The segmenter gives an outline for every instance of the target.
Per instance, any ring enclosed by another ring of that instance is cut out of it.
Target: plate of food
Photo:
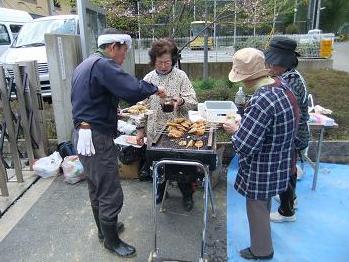
[[[152,111],[150,110],[149,110],[147,106],[142,103],[137,103],[137,104],[127,108],[121,110],[121,115],[128,116],[138,116],[150,113]]]
[[[126,135],[120,135],[120,136],[115,139],[114,138],[114,143],[117,144],[127,146],[133,146],[137,148],[143,147],[142,146],[137,144],[136,136]],[[145,136],[144,141],[145,145],[147,140],[147,139]]]

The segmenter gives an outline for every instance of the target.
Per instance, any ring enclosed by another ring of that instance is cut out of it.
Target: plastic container
[[[237,108],[235,104],[231,101],[205,101],[204,106],[206,115],[206,119],[208,122],[221,123],[225,121],[227,115],[236,113],[237,112]]]

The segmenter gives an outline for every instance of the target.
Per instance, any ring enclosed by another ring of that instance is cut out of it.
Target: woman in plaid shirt
[[[295,98],[284,86],[281,81],[276,81],[268,76],[269,71],[265,67],[264,53],[254,48],[245,48],[236,52],[233,57],[233,66],[229,76],[230,81],[235,82],[242,81],[247,88],[256,90],[247,106],[240,124],[235,122],[227,122],[223,126],[227,132],[233,134],[232,139],[233,147],[239,156],[239,168],[234,187],[241,194],[246,197],[246,206],[250,230],[251,246],[240,251],[240,255],[247,259],[272,259],[273,251],[269,218],[271,205],[271,197],[286,190],[290,175],[291,165],[293,159],[293,146],[295,133],[297,126],[298,109]]]

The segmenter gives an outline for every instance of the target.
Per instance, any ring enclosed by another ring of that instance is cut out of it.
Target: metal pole
[[[47,0],[48,8],[48,14],[50,17],[53,13],[54,7],[53,1],[51,0]]]
[[[141,38],[140,23],[140,14],[139,9],[140,9],[139,5],[139,1],[137,1],[137,13],[138,29],[138,49],[142,48],[141,47]]]
[[[256,15],[257,3],[259,2],[256,1],[254,10],[253,25],[253,34],[255,38],[256,35]]]
[[[311,12],[312,2],[314,2],[310,0],[309,2],[308,0],[308,4],[307,19],[307,30],[310,30],[312,28],[311,17]]]
[[[276,0],[274,0],[273,16],[273,18],[272,33],[276,32],[275,31],[276,17]]]
[[[321,127],[320,132],[319,130],[319,135],[317,149],[316,161],[315,163],[314,174],[312,186],[312,190],[315,191],[316,189],[317,180],[318,176],[320,160],[321,154],[322,144],[324,132],[324,127]]]
[[[233,43],[234,49],[235,51],[236,41],[236,37],[237,29],[236,25],[237,17],[237,11],[236,13],[237,9],[236,11],[237,7],[236,2],[238,0],[234,0],[234,36]]]
[[[87,42],[88,37],[86,21],[87,21],[86,16],[86,1],[82,0],[77,0],[77,6],[79,18],[80,36],[81,43],[81,47],[83,58],[84,59],[85,59],[89,56]]]
[[[208,78],[208,40],[207,27],[204,32],[204,56],[203,73],[203,79],[206,81]],[[205,27],[207,26],[208,14],[208,2],[209,1],[205,0]]]
[[[176,2],[172,7],[172,35],[174,35],[175,30],[174,26],[175,16],[175,8]]]
[[[298,3],[297,0],[295,0],[294,15],[293,24],[295,25],[296,24],[297,10]]]
[[[316,18],[316,29],[319,29],[320,16],[321,8],[321,0],[318,0]]]
[[[193,13],[193,19],[195,22],[196,18],[196,7],[195,0],[194,0],[194,4]]]
[[[312,21],[312,29],[315,29],[316,27],[316,9],[318,1],[319,0],[313,0],[313,11],[312,18],[313,16]]]
[[[152,9],[152,24],[153,22],[152,29],[152,41],[154,42],[155,37],[154,34],[155,36],[154,23],[155,25],[154,20],[154,4],[153,0],[151,2],[152,7],[151,11]]]
[[[213,36],[214,42],[214,46],[217,47],[216,32],[216,23],[214,22],[214,38]],[[214,0],[214,21],[216,20],[216,4],[217,6],[216,0]]]

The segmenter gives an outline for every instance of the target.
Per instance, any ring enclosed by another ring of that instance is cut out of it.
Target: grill
[[[182,137],[188,136],[194,139],[199,139],[204,142],[204,146],[200,148],[181,146],[177,143],[182,139],[177,139],[169,138],[163,131],[159,133],[157,137],[153,140],[148,142],[147,151],[147,159],[150,163],[153,161],[158,161],[164,159],[189,160],[193,160],[198,161],[205,165],[208,165],[210,170],[214,170],[217,164],[216,141],[216,134],[213,128],[212,128],[202,136],[198,137],[186,134]],[[190,140],[190,138],[185,140]]]

